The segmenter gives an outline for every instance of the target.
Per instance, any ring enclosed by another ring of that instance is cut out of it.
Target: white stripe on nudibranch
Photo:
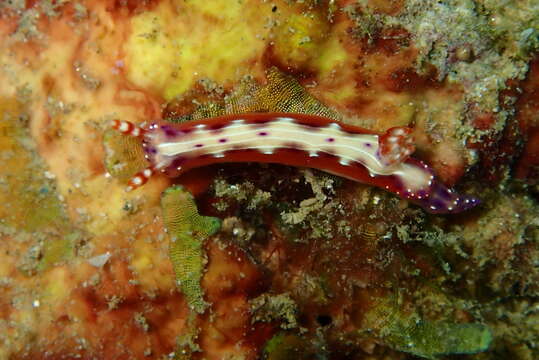
[[[292,148],[305,151],[309,156],[313,157],[325,152],[337,156],[341,165],[345,166],[358,162],[365,166],[371,175],[396,175],[405,187],[415,191],[428,188],[433,176],[425,168],[405,163],[399,163],[389,167],[381,161],[378,155],[379,144],[377,135],[367,134],[355,134],[344,131],[338,123],[332,123],[324,127],[315,128],[297,123],[292,118],[280,117],[268,122],[259,124],[250,124],[241,119],[235,120],[224,126],[216,133],[196,125],[197,131],[181,135],[173,139],[156,129],[145,139],[158,151],[154,156],[154,161],[160,168],[169,165],[177,156],[194,157],[205,155],[212,155],[216,157],[223,157],[226,151],[253,149],[269,155],[279,148]]]

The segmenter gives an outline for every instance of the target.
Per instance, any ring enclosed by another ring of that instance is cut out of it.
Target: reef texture
[[[506,359],[531,360],[539,358],[539,7],[538,1],[452,0],[305,0],[119,1],[113,0],[33,1],[0,1],[0,359],[418,359]],[[139,124],[156,120],[176,122],[254,111],[285,111],[321,115],[382,133],[395,126],[411,126],[417,149],[414,156],[428,163],[443,183],[481,199],[481,205],[462,214],[432,215],[388,192],[310,169],[253,163],[214,165],[192,170],[175,179],[154,175],[146,185],[128,194],[124,191],[128,178],[147,165],[139,142],[110,130],[111,119],[120,119]]]

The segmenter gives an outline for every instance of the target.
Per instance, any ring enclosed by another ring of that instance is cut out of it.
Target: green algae
[[[281,332],[272,337],[265,345],[264,350],[265,359],[272,360],[303,359],[310,355],[315,355],[313,354],[307,354],[305,350],[308,346],[307,341],[298,335]]]
[[[298,328],[297,318],[298,311],[298,307],[294,300],[287,294],[281,294],[275,295],[267,294],[263,294],[249,301],[250,304],[253,322],[270,322],[278,320],[281,321],[281,328],[286,329]]]
[[[393,304],[389,301],[381,300],[375,307],[366,313],[364,321],[367,330],[371,332],[389,346],[395,349],[428,359],[435,359],[440,356],[458,354],[474,354],[488,350],[492,341],[492,332],[487,326],[477,323],[457,323],[445,320],[433,321],[422,319],[415,314],[408,314],[400,310],[397,304]]]
[[[202,351],[197,343],[199,332],[198,320],[197,315],[203,313],[209,305],[204,299],[204,294],[201,284],[206,259],[203,247],[204,240],[219,230],[222,222],[217,218],[199,215],[193,196],[181,186],[173,186],[165,190],[161,198],[161,203],[163,214],[163,221],[170,237],[169,254],[175,274],[176,283],[185,297],[191,311],[186,320],[186,329],[184,333],[177,337],[174,359],[181,360],[191,359],[194,353]]]
[[[473,354],[487,350],[492,340],[492,335],[488,327],[484,325],[475,323],[465,324],[442,322],[420,321],[397,323],[391,328],[391,332],[387,339],[396,349],[429,359],[434,359],[438,356],[456,354]]]
[[[0,218],[3,226],[11,226],[17,229],[32,232],[49,226],[60,227],[67,222],[63,206],[55,189],[54,176],[47,171],[45,164],[38,154],[36,146],[27,129],[27,116],[24,110],[24,105],[15,99],[0,99],[0,162],[2,170],[0,177]]]
[[[256,112],[288,112],[299,113],[323,116],[334,119],[341,119],[340,115],[322,103],[314,97],[293,77],[281,72],[275,67],[271,67],[266,72],[267,83],[262,86],[249,77],[244,78],[236,87],[231,94],[227,95],[222,101],[209,101],[199,105],[194,112],[181,119],[177,119],[173,122],[178,122],[188,120],[195,120],[214,117],[223,115]]]
[[[69,259],[75,255],[75,247],[81,238],[81,233],[77,232],[72,232],[60,238],[48,240],[43,247],[43,254],[37,266],[37,271],[43,271],[61,262]]]
[[[194,199],[190,193],[180,186],[174,186],[167,189],[162,195],[161,202],[164,224],[170,236],[169,254],[175,274],[177,284],[186,298],[190,308],[197,313],[203,313],[209,304],[204,301],[204,296],[200,282],[204,271],[205,257],[203,249],[203,241],[220,229],[221,223],[218,218],[203,216],[199,215]]]
[[[37,148],[28,130],[28,117],[25,111],[26,104],[18,99],[0,99],[0,162],[2,170],[0,177],[0,236],[5,235],[12,236],[15,240],[28,243],[28,249],[19,261],[18,268],[28,276],[44,271],[61,262],[70,259],[74,254],[74,247],[80,234],[74,230],[68,218],[60,196],[56,190],[55,176],[47,168],[45,163],[38,153]]]

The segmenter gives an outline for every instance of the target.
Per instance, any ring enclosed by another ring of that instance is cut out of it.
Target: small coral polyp
[[[140,138],[151,166],[135,175],[130,181],[128,190],[132,190],[142,185],[156,172],[161,172],[170,177],[176,177],[190,169],[215,163],[234,162],[251,162],[274,163],[296,166],[314,168],[352,180],[383,188],[417,204],[432,213],[454,213],[466,210],[476,205],[479,201],[472,197],[459,195],[436,180],[430,168],[422,162],[409,157],[415,149],[410,128],[402,127],[391,128],[385,134],[379,135],[368,130],[319,116],[287,113],[253,113],[230,115],[181,123],[154,122],[144,129],[125,121],[115,121],[113,127],[124,134]]]

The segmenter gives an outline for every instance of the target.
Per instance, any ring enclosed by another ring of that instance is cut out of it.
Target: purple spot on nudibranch
[[[150,146],[146,144],[143,144],[144,149],[147,154],[156,154],[157,152],[157,150],[154,146]]]
[[[223,143],[227,142],[227,139],[226,138],[223,138],[219,139],[220,144],[221,143]]]
[[[261,136],[266,136],[269,134],[267,132],[263,131],[261,132],[259,132],[258,135]]]
[[[371,143],[365,143],[364,146],[369,148],[373,145]]]
[[[199,144],[201,143],[197,144],[193,147],[199,148],[203,147],[203,144]]]
[[[336,140],[334,138],[330,137],[331,138],[327,138],[326,141],[329,142],[333,142]]]
[[[162,125],[164,126],[161,126],[162,131],[169,137],[173,137],[177,135],[178,133],[173,127],[166,125]]]

